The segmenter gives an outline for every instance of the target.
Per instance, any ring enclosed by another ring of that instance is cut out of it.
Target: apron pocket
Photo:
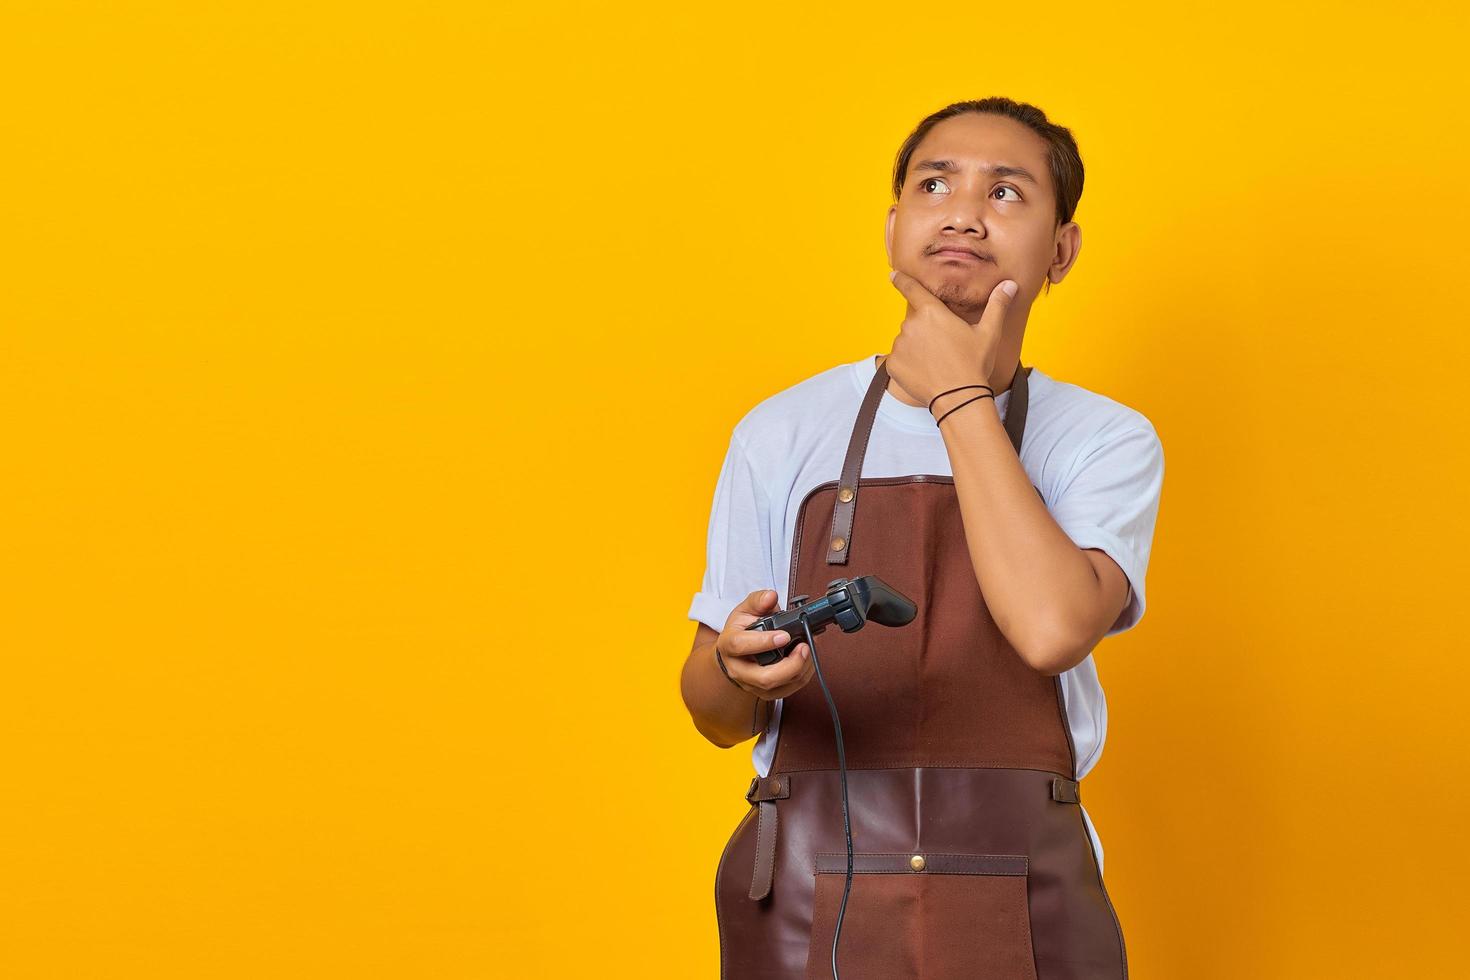
[[[886,853],[853,853],[854,870],[838,947],[838,965],[842,980],[893,980],[900,977],[927,980],[969,980],[978,976],[1000,980],[1036,980],[1027,892],[1028,859],[1023,855]],[[814,908],[805,980],[831,980],[831,943],[844,888],[847,857],[845,852],[816,854]]]

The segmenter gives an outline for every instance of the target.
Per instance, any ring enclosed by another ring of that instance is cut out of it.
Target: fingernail
[[[787,634],[783,632],[778,632],[773,635],[774,644],[783,645],[788,642],[789,638]]]
[[[1007,280],[1001,283],[1001,289],[1009,297],[1014,297],[1018,288],[1016,282],[1009,280]]]

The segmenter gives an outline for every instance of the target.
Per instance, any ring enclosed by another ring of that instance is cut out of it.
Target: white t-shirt
[[[736,423],[715,489],[707,540],[707,565],[700,591],[693,598],[688,617],[720,631],[735,606],[757,589],[775,589],[784,609],[798,508],[811,487],[838,478],[861,401],[876,371],[875,355],[828,369],[761,401]],[[1145,610],[1145,576],[1159,503],[1163,472],[1163,447],[1145,415],[1103,395],[1053,379],[1034,366],[1029,376],[1029,402],[1020,460],[1055,521],[1079,548],[1101,548],[1118,563],[1131,584],[1129,603],[1106,635],[1114,635],[1135,626]],[[927,407],[906,405],[885,390],[878,409],[860,474],[862,478],[924,474],[953,476],[943,437]],[[1060,676],[1081,780],[1096,763],[1106,736],[1106,703],[1092,654]],[[768,729],[757,739],[752,756],[757,775],[769,775],[783,704],[777,700]],[[996,412],[1004,419],[1011,391],[964,408]],[[1092,832],[1100,868],[1103,849]]]

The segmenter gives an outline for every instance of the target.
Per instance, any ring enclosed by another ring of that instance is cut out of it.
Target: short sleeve
[[[1160,500],[1164,463],[1161,442],[1151,425],[1104,434],[1078,459],[1057,498],[1049,507],[1052,517],[1080,549],[1101,549],[1118,563],[1130,583],[1130,600],[1104,636],[1116,635],[1135,626],[1145,611],[1145,578]]]
[[[720,631],[733,609],[751,593],[760,589],[775,589],[771,543],[771,519],[767,489],[754,470],[745,448],[737,435],[733,436],[716,484],[707,536],[706,568],[700,590],[695,593],[688,616]]]

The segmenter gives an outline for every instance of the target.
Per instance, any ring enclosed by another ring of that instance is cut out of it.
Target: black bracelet
[[[987,385],[979,384],[973,384],[971,385],[964,385],[936,394],[930,401],[928,405],[928,409],[932,416],[934,402],[943,395],[968,388],[984,388],[993,393],[993,388]]]
[[[714,651],[714,656],[719,667],[722,672],[729,681],[744,693],[749,693],[730,675],[716,644]]]
[[[970,403],[976,401],[986,398],[995,398],[990,394],[982,394],[966,401],[952,408],[942,415],[936,421],[936,425],[942,422],[948,415]]]

